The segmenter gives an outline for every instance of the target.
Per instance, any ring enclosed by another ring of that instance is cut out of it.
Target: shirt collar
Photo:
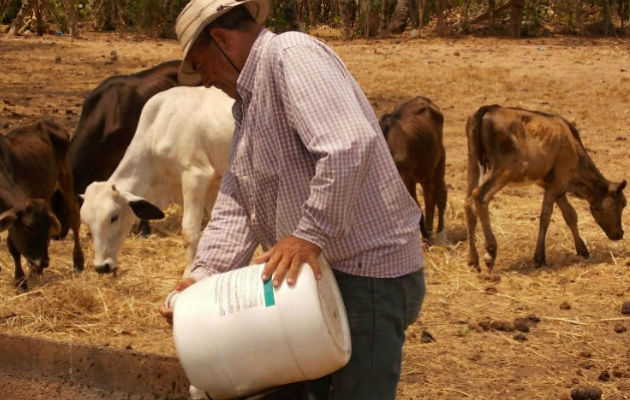
[[[251,49],[244,66],[237,80],[237,93],[241,98],[246,99],[250,97],[253,90],[255,80],[255,76],[258,65],[264,49],[269,40],[275,36],[275,34],[264,28],[263,28],[257,37]]]

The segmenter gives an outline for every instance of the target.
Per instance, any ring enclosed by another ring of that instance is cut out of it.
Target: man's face
[[[201,45],[193,45],[186,58],[201,76],[202,84],[206,87],[214,86],[220,89],[234,99],[236,96],[236,82],[239,76],[232,66],[218,47],[217,43],[212,38],[209,44]]]

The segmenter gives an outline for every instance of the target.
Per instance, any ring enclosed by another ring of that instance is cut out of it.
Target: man
[[[249,264],[258,244],[266,251],[253,262],[266,263],[261,280],[273,279],[273,285],[295,284],[300,265],[307,261],[318,278],[320,274],[316,258],[321,252],[333,269],[347,310],[352,342],[352,354],[348,365],[329,376],[308,384],[312,399],[394,399],[400,372],[405,328],[417,318],[424,295],[423,259],[419,229],[420,210],[403,185],[367,99],[342,62],[330,48],[305,34],[292,31],[277,36],[261,26],[269,12],[268,0],[192,0],[179,16],[176,27],[185,58],[180,70],[180,82],[218,87],[236,100],[233,109],[236,125],[228,169],[223,175],[221,189],[200,243],[190,276],[177,286],[181,291],[200,279]],[[166,318],[173,317],[164,304],[160,310]]]

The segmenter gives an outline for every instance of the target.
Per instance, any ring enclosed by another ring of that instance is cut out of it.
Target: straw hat
[[[251,15],[258,23],[263,24],[270,12],[270,5],[269,0],[191,0],[180,13],[177,19],[175,28],[178,39],[183,50],[183,60],[178,75],[179,82],[184,85],[195,86],[201,84],[201,77],[185,59],[194,42],[202,31],[208,24],[227,12],[234,7],[240,5],[244,5]]]

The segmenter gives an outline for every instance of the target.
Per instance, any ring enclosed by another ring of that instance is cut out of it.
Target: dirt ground
[[[430,97],[444,111],[449,193],[446,224],[449,242],[426,248],[427,294],[420,319],[408,331],[398,399],[569,399],[572,388],[595,385],[603,390],[603,399],[630,399],[630,316],[620,313],[622,304],[630,299],[630,257],[628,239],[612,243],[596,224],[585,201],[569,197],[579,216],[579,229],[592,255],[585,260],[575,254],[570,233],[557,209],[547,235],[547,267],[537,269],[532,262],[543,190],[535,187],[505,188],[491,205],[492,220],[499,247],[495,274],[473,272],[466,264],[467,247],[463,207],[466,173],[465,119],[480,106],[495,103],[562,114],[577,125],[589,153],[603,174],[612,181],[629,180],[630,73],[629,40],[562,37],[514,40],[490,38],[443,39],[398,37],[393,39],[340,41],[333,32],[322,30],[318,34],[337,51],[368,96],[378,116],[417,94]],[[21,294],[12,288],[12,262],[4,244],[0,252],[0,331],[174,354],[169,327],[157,313],[158,305],[179,279],[184,267],[184,249],[179,233],[179,209],[170,208],[167,219],[154,225],[157,234],[147,239],[128,238],[119,257],[120,271],[113,276],[98,276],[90,265],[81,276],[71,273],[71,240],[51,243],[51,264],[43,276],[30,279],[31,291]],[[78,39],[51,36],[13,38],[0,35],[0,132],[46,115],[74,131],[85,95],[107,76],[137,71],[181,55],[176,42],[129,35],[87,34]],[[526,332],[503,331],[516,317],[536,316]],[[93,255],[85,227],[81,235],[89,265]],[[628,210],[623,215],[624,231],[630,230]]]

